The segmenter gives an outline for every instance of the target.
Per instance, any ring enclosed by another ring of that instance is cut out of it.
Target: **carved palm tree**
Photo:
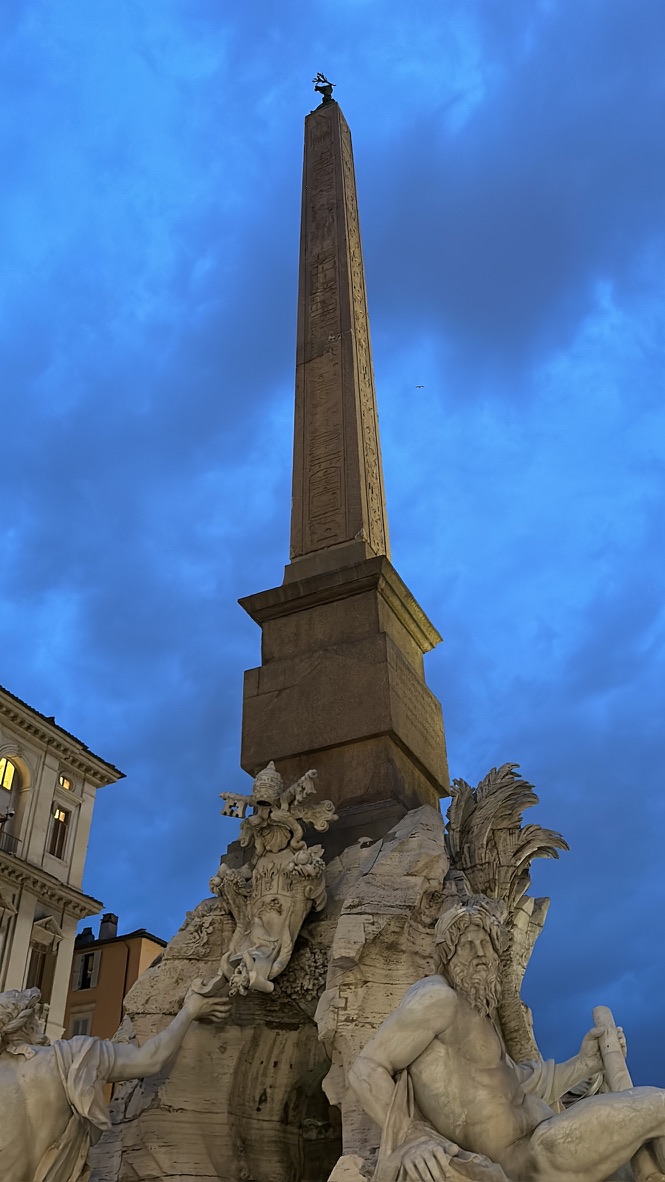
[[[519,765],[510,763],[492,769],[475,789],[461,779],[454,780],[446,830],[446,843],[451,869],[447,877],[446,889],[457,894],[466,893],[503,901],[506,907],[509,944],[502,962],[502,1000],[499,1008],[498,1019],[508,1052],[517,1061],[538,1056],[530,1012],[519,995],[525,970],[537,937],[542,929],[549,905],[549,899],[528,897],[531,863],[535,857],[558,858],[560,851],[570,848],[560,834],[535,824],[522,825],[522,812],[539,801],[533,787],[517,773]]]

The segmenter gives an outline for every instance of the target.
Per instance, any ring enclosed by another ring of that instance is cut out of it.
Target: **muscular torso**
[[[0,1054],[0,1108],[2,1112],[0,1123],[0,1157],[2,1182],[22,1182],[34,1178],[38,1166],[45,1152],[65,1132],[71,1113],[61,1082],[53,1050],[46,1047],[37,1049],[32,1059],[6,1053]]]
[[[452,1021],[409,1066],[417,1104],[424,1117],[443,1135],[465,1149],[483,1153],[508,1171],[521,1156],[520,1143],[544,1120],[553,1115],[552,1110],[542,1099],[524,1092],[514,1065],[506,1056],[498,1036],[489,1020],[479,1014],[461,997],[454,995],[455,999]],[[447,992],[450,1006],[450,991],[442,979],[441,988]]]

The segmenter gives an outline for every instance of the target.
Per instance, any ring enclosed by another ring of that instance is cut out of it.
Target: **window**
[[[95,960],[94,953],[83,954],[81,968],[80,989],[88,989],[92,987],[92,982],[95,964]]]
[[[79,1035],[88,1035],[91,1033],[92,1015],[86,1014],[87,1015],[72,1016],[71,1026],[72,1030],[72,1037]]]
[[[13,820],[16,810],[16,801],[21,785],[21,776],[18,768],[14,762],[6,757],[1,757],[0,762],[0,849],[12,854],[16,853],[18,846],[18,840],[14,833],[18,828],[18,824],[15,825]]]
[[[37,987],[41,990],[41,1003],[46,1004],[50,1002],[56,963],[57,954],[44,948],[32,945],[25,988]]]
[[[15,782],[18,782],[18,770],[13,762],[5,757],[0,759],[0,787],[4,789],[10,793]]]
[[[93,989],[97,986],[100,963],[100,950],[77,954],[74,958],[72,973],[71,986],[72,991]]]
[[[64,855],[71,814],[56,803],[54,803],[52,814],[51,828],[48,845],[48,853],[59,859],[63,859]]]
[[[61,788],[70,791],[73,789],[73,781],[67,776],[63,773],[60,773],[58,777],[58,782]]]

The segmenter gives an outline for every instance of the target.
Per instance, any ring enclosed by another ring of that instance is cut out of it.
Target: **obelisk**
[[[291,553],[281,586],[239,600],[262,629],[262,664],[245,674],[241,764],[252,775],[272,759],[287,780],[316,767],[322,794],[334,801],[342,817],[327,840],[342,842],[386,832],[408,809],[437,801],[449,788],[441,705],[426,686],[422,656],[442,639],[391,564],[351,139],[341,108],[328,94],[305,121],[298,313]]]
[[[291,564],[284,573],[287,582],[321,570],[338,568],[374,555],[389,555],[387,520],[351,138],[348,126],[337,102],[326,101],[306,119],[301,228],[296,367],[296,386],[291,533]]]

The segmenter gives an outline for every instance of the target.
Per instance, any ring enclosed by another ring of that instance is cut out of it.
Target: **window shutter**
[[[91,981],[90,988],[94,989],[97,986],[99,975],[101,960],[101,949],[97,949],[94,954],[93,969],[91,976]]]
[[[79,990],[81,986],[81,978],[83,963],[83,954],[78,954],[74,956],[71,976],[70,987],[71,991]]]

